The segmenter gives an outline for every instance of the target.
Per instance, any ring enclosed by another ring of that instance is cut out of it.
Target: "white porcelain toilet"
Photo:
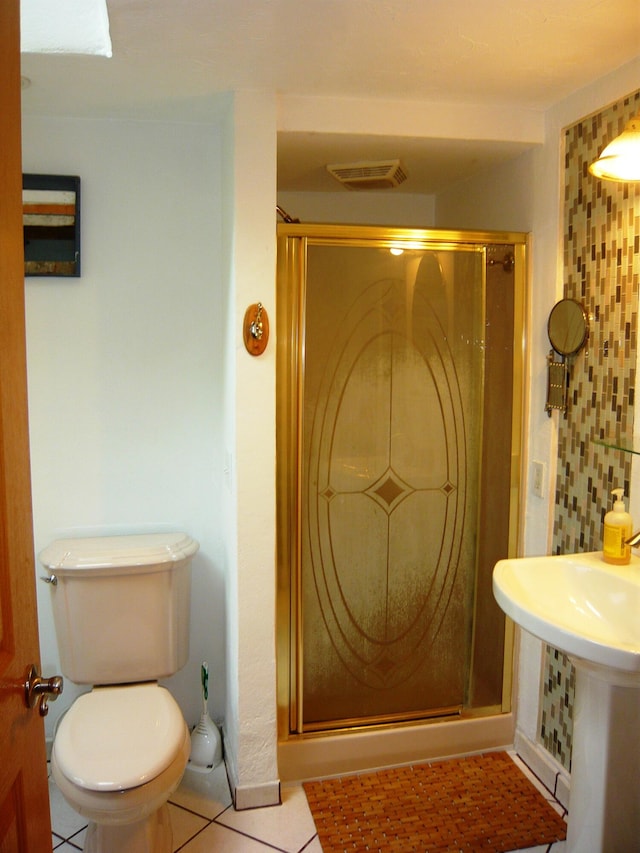
[[[84,847],[86,853],[172,853],[172,836],[167,800],[180,783],[190,754],[190,734],[179,707],[169,692],[156,681],[177,672],[188,659],[191,561],[199,544],[182,532],[156,534],[56,540],[38,556],[49,575],[54,619],[63,675],[75,683],[93,685],[92,690],[79,696],[60,720],[54,739],[51,762],[55,781],[69,804],[90,820]]]

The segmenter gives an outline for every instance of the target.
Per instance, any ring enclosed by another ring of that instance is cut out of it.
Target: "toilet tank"
[[[72,681],[81,684],[117,684],[160,679],[176,672],[187,662],[189,650],[190,596],[191,562],[200,545],[186,534],[178,532],[56,540],[39,554],[39,559],[49,575],[54,622],[63,674]]]

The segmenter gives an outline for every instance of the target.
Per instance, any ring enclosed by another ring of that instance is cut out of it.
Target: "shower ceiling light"
[[[623,182],[640,181],[640,114],[627,123],[625,130],[608,145],[604,149],[597,160],[589,166],[590,173],[601,179]]]

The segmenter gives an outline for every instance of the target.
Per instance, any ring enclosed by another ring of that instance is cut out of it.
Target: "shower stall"
[[[496,560],[518,553],[524,347],[526,235],[515,233],[438,231],[287,223],[278,227],[277,483],[278,493],[278,676],[280,761],[285,766],[293,750],[316,749],[326,758],[331,742],[343,758],[352,737],[358,753],[375,732],[381,742],[395,730],[438,733],[437,724],[473,722],[479,748],[486,748],[479,724],[510,716],[513,630],[492,597],[491,576]],[[388,764],[402,759],[389,745],[380,747]],[[378,753],[359,761],[364,767],[380,764]],[[464,748],[455,751],[475,750],[458,728]],[[341,766],[321,766],[324,774],[345,769]]]

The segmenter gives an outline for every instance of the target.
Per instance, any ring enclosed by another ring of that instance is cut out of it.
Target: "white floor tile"
[[[316,833],[316,829],[303,788],[299,785],[282,787],[282,805],[265,808],[239,811],[229,810],[223,813],[218,819],[219,823],[242,832],[249,836],[263,840],[289,853],[296,853],[302,849]]]
[[[521,849],[517,851],[512,851],[512,853],[547,853],[549,845],[545,844],[531,848]]]
[[[74,845],[78,848],[83,849],[85,840],[87,833],[87,826],[79,832],[68,838],[69,842]]]
[[[52,777],[49,777],[49,784],[50,812],[51,813],[52,829],[57,835],[67,839],[74,834],[87,825],[87,819],[77,813],[70,807],[57,787]]]
[[[179,853],[230,853],[266,853],[266,851],[274,852],[272,847],[250,838],[216,823],[212,823],[182,849]]]
[[[232,804],[232,800],[229,790],[225,767],[223,763],[209,773],[204,774],[188,769],[185,772],[179,788],[170,796],[170,802],[174,803],[210,819],[214,819]]]
[[[319,839],[316,835],[303,849],[300,853],[323,853],[321,844]]]
[[[171,824],[173,835],[173,849],[176,850],[181,847],[190,840],[207,825],[209,821],[205,818],[196,815],[176,805],[169,804],[169,808]]]
[[[169,805],[173,835],[173,850],[179,849],[201,831],[209,822],[206,818],[200,817],[175,805]],[[83,850],[87,830],[86,828],[68,838],[68,843],[54,834],[53,839],[53,845],[54,853],[60,851]]]

